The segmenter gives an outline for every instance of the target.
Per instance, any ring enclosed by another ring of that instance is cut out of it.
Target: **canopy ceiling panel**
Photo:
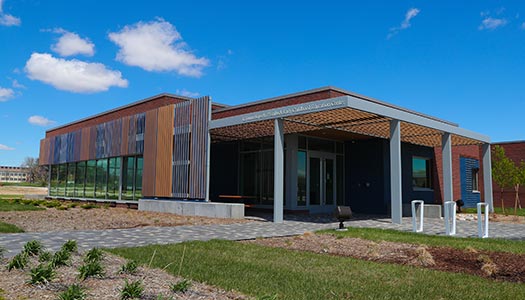
[[[306,133],[325,129],[338,130],[344,133],[348,133],[348,139],[353,139],[356,134],[387,139],[390,137],[390,124],[391,118],[355,109],[348,107],[284,117],[284,128],[285,134],[296,133]],[[260,121],[215,128],[210,131],[212,135],[212,141],[221,141],[247,139],[251,138],[272,136],[274,134],[273,127],[273,120]],[[436,129],[412,123],[401,121],[401,140],[408,143],[432,147],[437,146],[441,146],[443,131]],[[470,145],[481,144],[481,142],[476,140],[452,134],[452,141],[453,145]]]

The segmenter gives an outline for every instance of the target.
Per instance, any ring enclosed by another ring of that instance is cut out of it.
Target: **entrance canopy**
[[[490,143],[490,137],[458,127],[458,125],[377,101],[372,101],[352,96],[341,96],[339,97],[253,112],[220,119],[212,120],[210,126],[210,132],[214,141],[221,141],[245,139],[259,137],[270,136],[274,134],[273,119],[282,119],[284,124],[284,134],[297,133],[304,133],[322,128],[339,130],[344,132],[388,139],[390,138],[390,121],[399,119],[401,127],[401,141],[413,144],[432,147],[442,145],[442,136],[446,133],[451,134],[452,145],[472,145]]]

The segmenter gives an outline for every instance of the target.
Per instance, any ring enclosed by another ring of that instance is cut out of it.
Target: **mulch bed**
[[[124,208],[102,208],[85,209],[77,207],[66,210],[59,210],[52,208],[40,211],[16,211],[0,212],[0,221],[18,226],[27,232],[69,231],[72,230],[95,230],[142,227],[148,226],[163,227],[167,226],[198,225],[225,224],[248,222],[250,220],[240,219],[227,219],[187,216],[182,216],[169,213],[165,213],[141,211]]]
[[[266,246],[283,248],[300,251],[307,251],[332,255],[352,257],[360,259],[384,263],[391,263],[414,266],[449,272],[464,273],[502,281],[525,283],[525,255],[502,252],[479,251],[474,249],[463,250],[446,247],[433,247],[404,243],[389,242],[385,241],[377,242],[356,238],[338,238],[332,235],[324,234],[320,235],[309,233],[301,236],[250,240],[243,243],[253,243]]]
[[[184,278],[174,276],[163,270],[140,266],[135,274],[119,274],[119,269],[127,261],[122,258],[105,252],[102,263],[105,275],[101,277],[89,278],[83,281],[78,278],[79,273],[77,268],[82,264],[83,257],[79,254],[74,254],[70,265],[58,268],[56,277],[46,284],[31,284],[27,282],[30,277],[28,270],[39,263],[37,258],[31,257],[30,264],[25,270],[7,270],[7,259],[0,259],[0,299],[57,299],[59,294],[72,284],[79,284],[86,289],[87,299],[108,299],[120,299],[120,292],[126,280],[130,282],[140,280],[144,287],[144,293],[141,299],[182,299],[186,300],[209,299],[225,300],[250,299],[250,298],[236,291],[228,291],[206,284],[192,281],[188,291],[176,293],[170,290],[170,285],[178,282]]]

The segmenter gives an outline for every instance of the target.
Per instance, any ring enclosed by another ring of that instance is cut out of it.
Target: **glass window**
[[[95,198],[102,199],[106,199],[107,189],[107,177],[108,169],[107,171],[108,164],[108,160],[106,159],[100,159],[102,160],[97,160],[96,167],[95,194]]]
[[[417,157],[413,157],[412,162],[412,182],[414,188],[432,188],[431,177],[431,159]]]
[[[341,155],[337,155],[336,160],[336,191],[337,205],[344,205],[344,157]]]
[[[143,158],[141,157],[137,157],[136,160],[135,179],[135,183],[134,200],[138,200],[143,197],[142,196],[142,184],[143,164]]]
[[[69,164],[68,165],[68,169],[66,185],[66,195],[69,197],[74,197],[75,181],[75,177],[76,165],[75,163],[71,163]]]
[[[472,191],[474,191],[478,192],[479,190],[479,168],[473,168],[472,171]]]
[[[57,167],[59,167],[58,174],[57,195],[58,196],[65,196],[66,187],[67,173],[67,164],[61,164]]]
[[[306,204],[306,169],[307,159],[306,152],[304,151],[298,151],[297,154],[297,164],[298,168],[297,173],[298,178],[297,179],[297,205],[300,206],[305,206]]]
[[[52,165],[51,167],[50,186],[49,195],[51,196],[55,196],[57,195],[58,179],[58,165]]]
[[[84,186],[85,180],[86,174],[85,176],[86,168],[86,162],[84,161],[85,162],[80,162],[76,163],[76,168],[75,187],[75,191],[74,193],[75,197],[84,197]]]
[[[123,158],[123,169],[124,169],[122,181],[122,199],[129,200],[133,200],[134,178],[135,162],[135,158],[133,157],[127,157]]]
[[[119,192],[120,170],[120,158],[110,158],[109,161],[108,194],[108,199],[118,199],[119,197]]]
[[[95,160],[91,160],[86,162],[86,171],[85,192],[85,198],[93,198],[95,197],[94,193],[95,189],[95,180],[96,166],[96,162]]]

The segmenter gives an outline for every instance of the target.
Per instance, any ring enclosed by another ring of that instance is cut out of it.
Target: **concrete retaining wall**
[[[138,205],[138,209],[144,211],[167,212],[180,215],[210,217],[221,218],[242,219],[244,218],[244,204],[210,202],[181,201],[171,200],[139,199]]]

